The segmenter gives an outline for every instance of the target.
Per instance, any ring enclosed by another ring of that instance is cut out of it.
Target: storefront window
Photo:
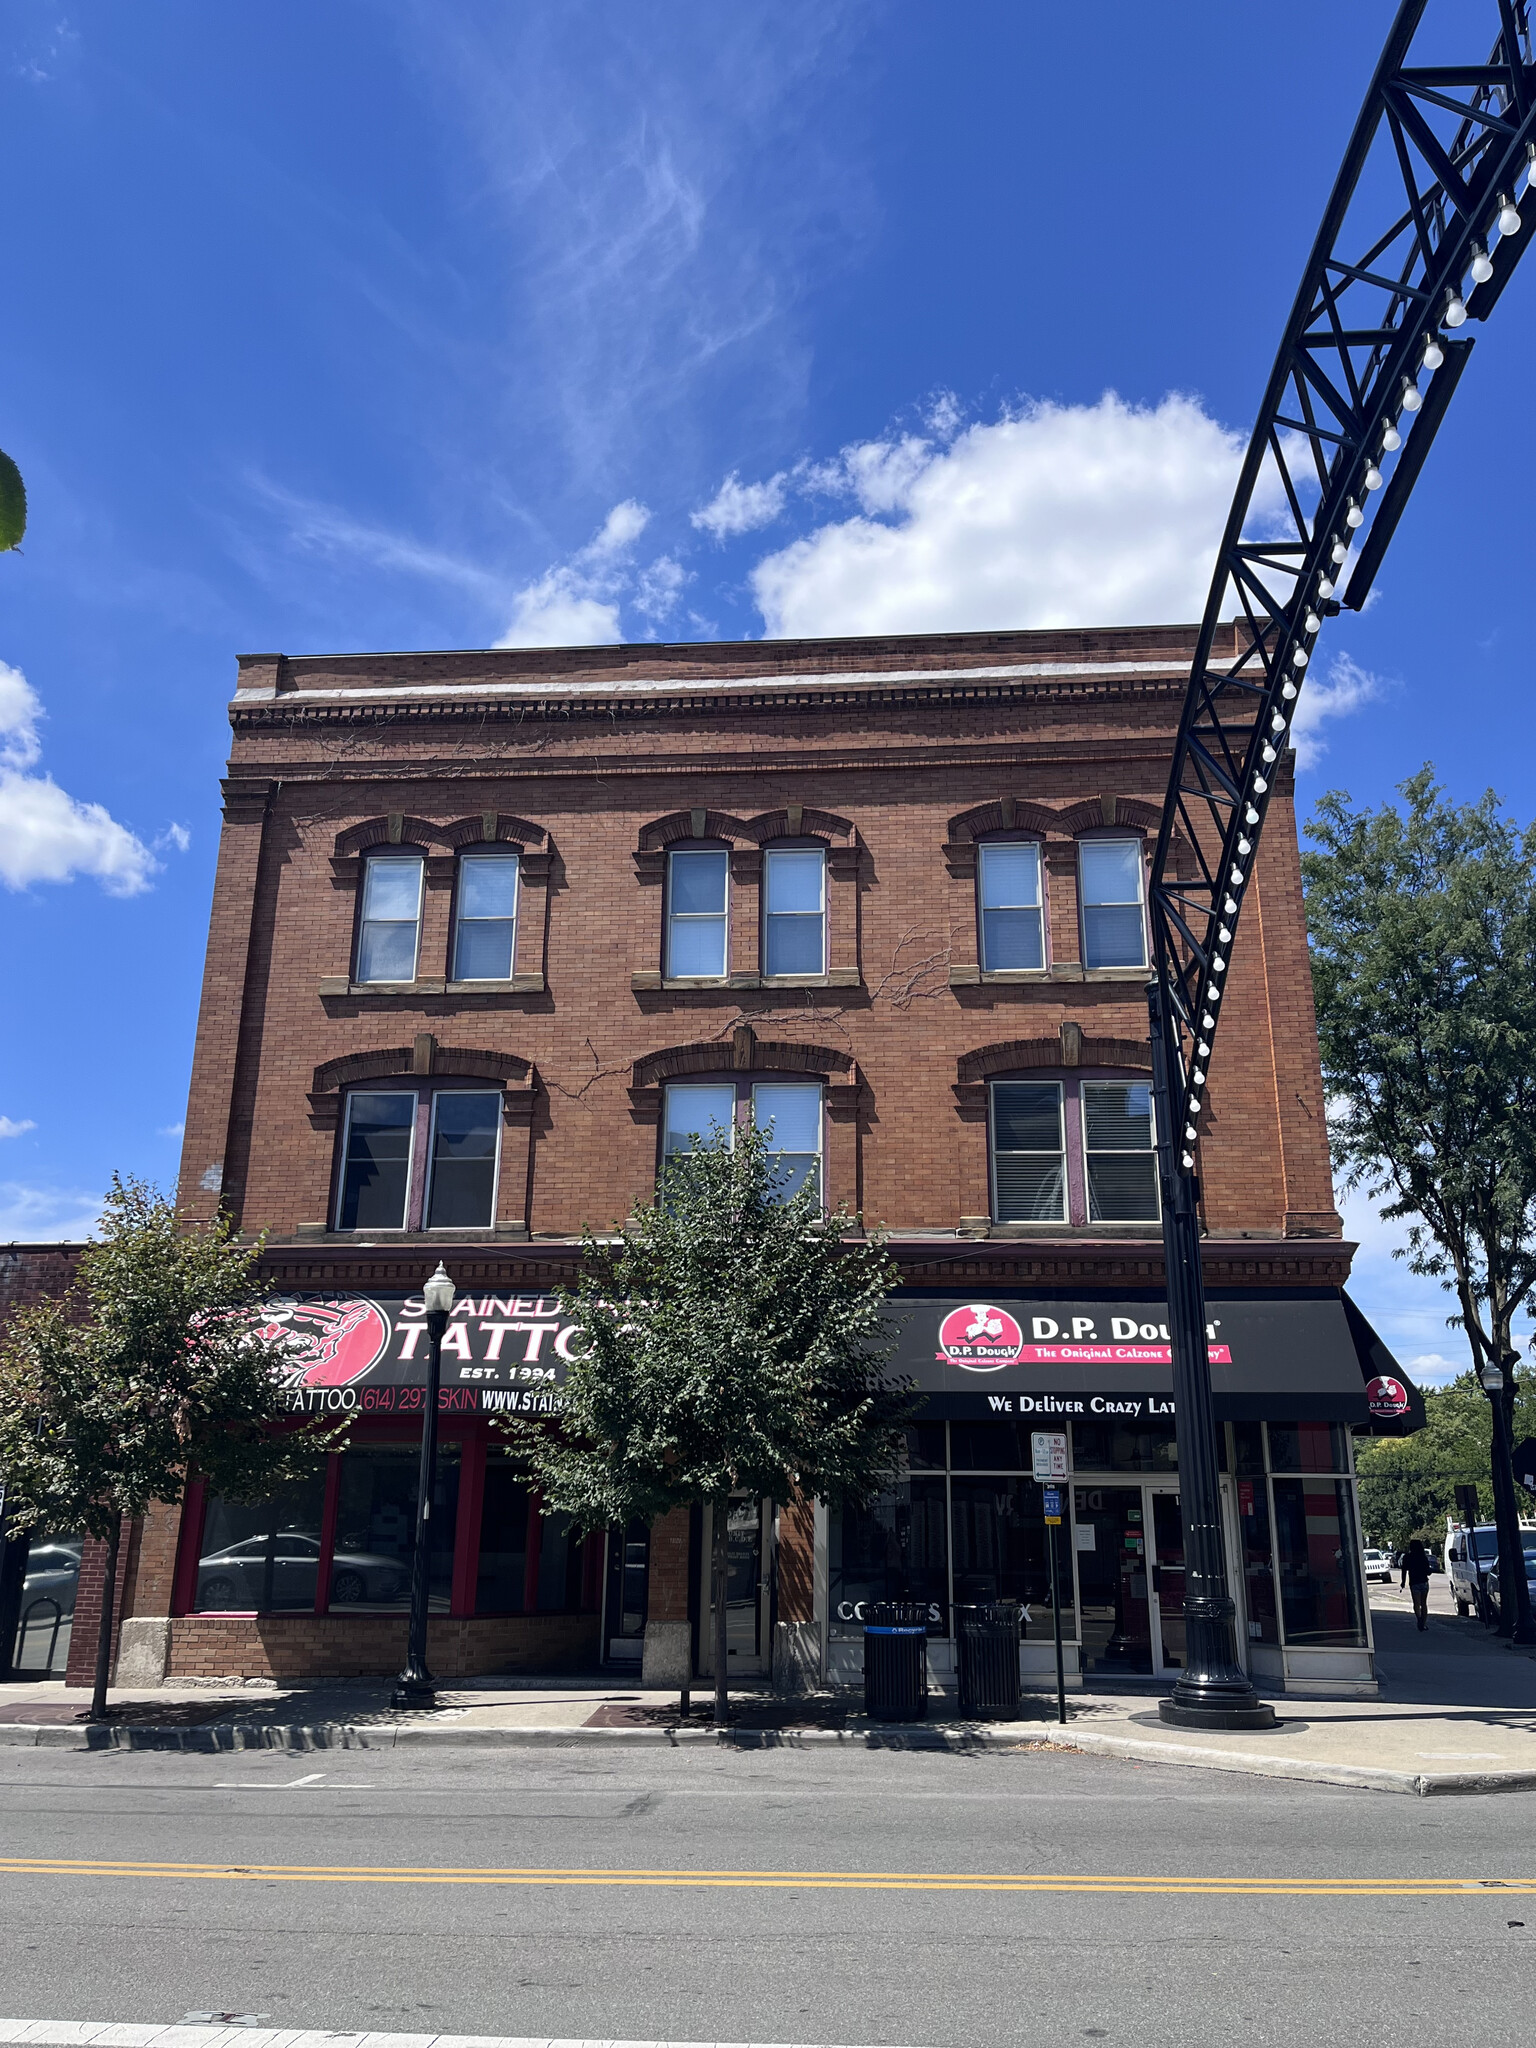
[[[342,1457],[334,1556],[330,1584],[330,1612],[369,1611],[408,1606],[420,1450],[415,1446],[384,1444],[348,1450]],[[458,1445],[439,1446],[437,1475],[428,1527],[429,1606],[433,1612],[449,1610],[459,1482]]]
[[[1030,1469],[1032,1464],[1028,1426],[1010,1421],[962,1422],[950,1424],[951,1462],[956,1470],[1017,1472]]]
[[[476,1583],[476,1610],[477,1614],[519,1613],[525,1611],[530,1522],[536,1520],[527,1472],[504,1453],[489,1453],[484,1474],[479,1552]]]
[[[1234,1469],[1239,1474],[1264,1474],[1263,1424],[1256,1422],[1238,1422],[1231,1425],[1234,1455]]]
[[[1273,1644],[1279,1641],[1272,1562],[1270,1523],[1267,1491],[1263,1476],[1241,1476],[1241,1467],[1235,1486],[1246,1593],[1249,1639]],[[1242,1428],[1251,1427],[1257,1435],[1258,1425],[1238,1425]]]
[[[905,1455],[907,1467],[912,1471],[944,1470],[946,1462],[945,1423],[939,1422],[909,1425],[905,1433],[906,1440]]]
[[[948,1570],[945,1486],[944,1478],[913,1478],[880,1496],[871,1506],[834,1511],[829,1528],[830,1625],[833,1636],[857,1635],[862,1628],[864,1604],[873,1600],[921,1601],[928,1605],[930,1634],[948,1634]]]
[[[1365,1642],[1362,1593],[1349,1483],[1342,1480],[1273,1478],[1275,1529],[1286,1645],[1363,1646]]]
[[[1349,1469],[1349,1433],[1344,1424],[1320,1422],[1283,1423],[1270,1422],[1268,1428],[1271,1471],[1279,1472],[1328,1472],[1347,1473]]]
[[[325,1477],[323,1466],[313,1477],[256,1504],[240,1504],[215,1496],[207,1502],[192,1604],[193,1612],[313,1612],[319,1580]]]
[[[1093,1418],[1072,1423],[1074,1467],[1075,1471],[1174,1472],[1177,1468],[1176,1440],[1171,1427],[1140,1427],[1110,1418]]]
[[[582,1605],[583,1541],[581,1533],[568,1515],[556,1512],[544,1512],[540,1518],[540,1543],[537,1585],[537,1610],[544,1613],[577,1611]]]
[[[1040,1486],[1032,1479],[1005,1477],[986,1479],[956,1477],[950,1487],[954,1599],[958,1605],[1003,1600],[1019,1601],[1026,1609],[1026,1635],[1033,1637],[1052,1634],[1048,1545]],[[1070,1552],[1058,1529],[1057,1572],[1064,1638],[1076,1636]]]

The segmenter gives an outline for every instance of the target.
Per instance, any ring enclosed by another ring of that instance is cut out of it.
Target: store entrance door
[[[1176,1674],[1185,1665],[1185,1567],[1178,1492],[1174,1487],[1149,1485],[1100,1485],[1089,1483],[1074,1487],[1074,1534],[1081,1613],[1083,1669],[1086,1675],[1160,1677]]]
[[[1184,1668],[1186,1661],[1186,1624],[1184,1608],[1186,1589],[1185,1558],[1179,1495],[1175,1489],[1148,1487],[1147,1525],[1151,1532],[1151,1596],[1155,1619],[1154,1648],[1160,1652],[1158,1674],[1173,1675]]]
[[[731,1498],[727,1527],[727,1633],[728,1677],[760,1676],[767,1668],[769,1573],[767,1567],[771,1505],[756,1497],[743,1494]],[[712,1586],[713,1510],[706,1508],[703,1518],[701,1569],[703,1580],[699,1610],[704,1622],[700,1629],[699,1662],[701,1675],[713,1677],[713,1590]]]

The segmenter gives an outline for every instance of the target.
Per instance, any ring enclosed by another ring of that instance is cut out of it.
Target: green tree
[[[0,552],[18,548],[25,532],[27,511],[25,487],[19,469],[12,458],[0,450]]]
[[[194,1473],[227,1498],[255,1501],[310,1471],[338,1432],[307,1424],[274,1433],[273,1424],[293,1421],[274,1376],[271,1350],[255,1333],[257,1247],[237,1244],[226,1220],[190,1227],[170,1202],[142,1182],[114,1178],[96,1238],[85,1246],[70,1293],[16,1312],[0,1338],[0,1458],[7,1523],[22,1530],[46,1522],[87,1532],[107,1544],[106,1575],[96,1653],[91,1719],[105,1716],[117,1563],[124,1519],[140,1516],[155,1502],[178,1503]]]
[[[1357,1454],[1361,1521],[1368,1538],[1399,1549],[1415,1536],[1440,1548],[1444,1540],[1447,1516],[1456,1516],[1455,1489],[1458,1485],[1477,1485],[1482,1519],[1491,1518],[1494,1504],[1490,1474],[1492,1422],[1490,1404],[1472,1374],[1466,1372],[1444,1388],[1424,1390],[1425,1428],[1406,1437],[1373,1439],[1361,1445]],[[1516,1375],[1514,1426],[1517,1437],[1536,1434],[1536,1372],[1524,1367]]]
[[[1448,805],[1428,766],[1401,786],[1407,810],[1355,811],[1342,792],[1324,796],[1308,829],[1316,847],[1303,860],[1315,992],[1334,1157],[1345,1186],[1365,1188],[1385,1218],[1406,1221],[1409,1270],[1438,1279],[1456,1302],[1448,1322],[1465,1330],[1478,1374],[1501,1371],[1504,1390],[1493,1394],[1493,1484],[1503,1583],[1513,1588],[1513,1626],[1523,1641],[1535,1636],[1521,1558],[1515,1498],[1507,1467],[1515,1396],[1514,1320],[1529,1315],[1536,1278],[1536,828],[1521,834],[1489,792],[1476,805]]]
[[[827,1216],[810,1186],[784,1200],[784,1176],[767,1134],[749,1125],[731,1135],[719,1132],[668,1162],[659,1199],[603,1240],[586,1235],[581,1280],[561,1301],[584,1333],[586,1352],[568,1368],[557,1426],[506,1425],[527,1454],[547,1501],[589,1530],[704,1503],[713,1509],[712,1570],[716,1725],[728,1719],[726,1514],[734,1490],[784,1503],[798,1497],[857,1503],[871,1499],[894,1476],[911,1401],[882,1374],[894,1337],[882,1309],[898,1273],[880,1242],[850,1242],[856,1223],[844,1210]]]

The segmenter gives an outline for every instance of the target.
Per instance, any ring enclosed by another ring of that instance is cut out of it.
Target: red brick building
[[[1166,1672],[1180,1657],[1182,1565],[1148,1085],[1144,879],[1193,645],[1191,627],[823,641],[242,659],[180,1185],[184,1203],[266,1233],[273,1327],[293,1338],[295,1403],[354,1417],[352,1443],[308,1493],[257,1511],[194,1498],[139,1530],[126,1571],[123,1676],[362,1674],[398,1667],[424,1353],[418,1288],[441,1256],[461,1292],[447,1344],[430,1661],[440,1673],[635,1660],[672,1681],[706,1658],[699,1517],[582,1540],[539,1507],[486,1415],[555,1398],[567,1336],[552,1291],[571,1272],[579,1233],[650,1199],[663,1150],[716,1121],[773,1116],[788,1168],[888,1233],[902,1270],[903,1354],[928,1396],[903,1487],[860,1517],[743,1501],[733,1517],[732,1663],[794,1683],[855,1669],[861,1602],[890,1591],[928,1600],[935,1670],[947,1667],[953,1604],[1011,1593],[1032,1605],[1026,1668],[1050,1622],[1038,1493],[1028,1476],[1030,1423],[1070,1430],[1074,1533],[1058,1598],[1083,1671]],[[1367,1424],[1366,1381],[1391,1363],[1341,1296],[1350,1257],[1333,1207],[1289,784],[1276,791],[1200,1138],[1208,1278],[1234,1569],[1256,1672],[1273,1681],[1371,1683],[1352,1494],[1350,1428]]]

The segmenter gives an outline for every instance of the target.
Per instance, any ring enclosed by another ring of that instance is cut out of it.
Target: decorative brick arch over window
[[[821,840],[826,848],[826,972],[806,979],[820,986],[853,987],[860,986],[858,891],[860,848],[853,821],[839,815],[792,803],[748,819],[704,807],[671,813],[642,825],[632,858],[638,883],[657,892],[657,908],[639,921],[640,941],[646,955],[631,968],[631,988],[640,993],[666,989],[664,921],[668,854],[695,842],[723,844],[729,851],[730,903],[726,984],[733,989],[758,988],[762,979],[762,848],[779,840]]]
[[[771,1076],[801,1074],[823,1080],[828,1126],[826,1196],[828,1207],[858,1206],[860,1117],[865,1085],[852,1055],[835,1048],[798,1042],[759,1039],[749,1023],[740,1023],[728,1037],[663,1048],[634,1062],[629,1092],[633,1122],[654,1132],[661,1120],[663,1092],[666,1082],[696,1074]]]
[[[477,987],[478,995],[542,993],[546,985],[547,905],[553,846],[547,829],[520,817],[491,810],[440,823],[398,813],[354,823],[336,836],[331,861],[333,887],[359,897],[366,854],[399,846],[422,851],[425,888],[416,993],[444,993],[449,985],[450,920],[461,852],[473,847],[496,845],[517,851],[520,905],[514,973],[497,991]],[[360,993],[348,974],[322,977],[320,994],[334,996]]]

